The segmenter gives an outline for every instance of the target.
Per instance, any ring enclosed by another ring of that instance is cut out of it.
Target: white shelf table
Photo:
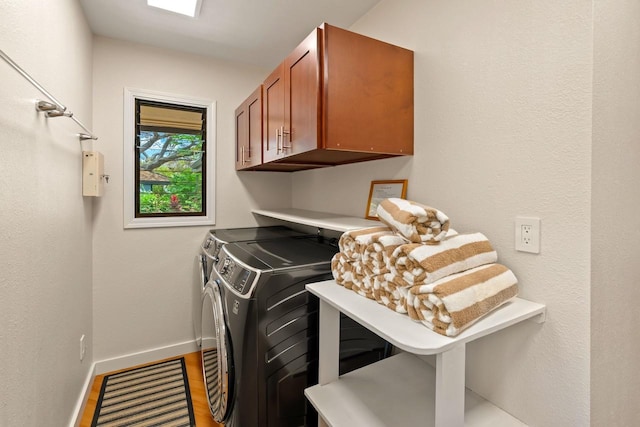
[[[524,426],[520,421],[465,388],[465,355],[466,343],[503,329],[527,319],[543,322],[545,317],[545,305],[517,298],[497,309],[455,337],[445,337],[430,330],[425,326],[339,285],[331,280],[307,285],[308,291],[320,298],[319,384],[306,389],[305,394],[318,412],[320,426],[345,427],[365,426],[370,427],[412,425],[440,427],[487,426],[495,427]],[[338,375],[339,355],[339,312],[345,314],[405,352],[341,376]],[[435,369],[415,355],[436,355]]]

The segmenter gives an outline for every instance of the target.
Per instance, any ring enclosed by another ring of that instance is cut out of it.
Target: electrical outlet
[[[539,218],[529,217],[516,217],[515,224],[515,249],[518,251],[533,253],[540,253],[540,224],[541,222]]]
[[[521,242],[526,246],[530,246],[532,242],[532,226],[530,225],[522,225],[521,228]]]
[[[84,358],[86,351],[85,336],[83,333],[80,338],[80,360],[81,362]]]

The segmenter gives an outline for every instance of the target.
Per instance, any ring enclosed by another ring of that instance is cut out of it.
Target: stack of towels
[[[513,273],[505,266],[497,263],[497,254],[487,238],[481,233],[460,234],[449,227],[449,218],[439,210],[414,202],[397,198],[389,198],[378,204],[377,216],[384,225],[345,232],[339,240],[339,251],[332,259],[332,272],[337,283],[363,296],[374,300],[397,312],[406,314],[412,319],[420,322],[436,332],[446,336],[455,336],[482,317],[515,297],[518,293],[517,280]]]

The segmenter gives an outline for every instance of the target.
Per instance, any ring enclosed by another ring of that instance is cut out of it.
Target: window
[[[135,105],[136,128],[135,141],[135,178],[139,181],[135,186],[135,217],[180,216],[205,216],[206,192],[206,169],[204,161],[206,150],[206,108],[155,102],[136,98]]]
[[[214,173],[213,169],[215,148],[214,129],[215,103],[208,101],[138,90],[125,89],[124,146],[124,208],[125,228],[207,225],[214,224]]]

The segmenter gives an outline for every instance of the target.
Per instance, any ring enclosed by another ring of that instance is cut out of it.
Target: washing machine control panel
[[[209,235],[205,239],[201,246],[202,252],[206,254],[209,258],[213,260],[213,263],[217,263],[219,261],[219,257],[220,251],[225,242],[221,241],[214,236]]]
[[[256,272],[245,268],[240,264],[223,252],[221,254],[220,261],[217,267],[218,274],[225,281],[227,285],[231,287],[240,294],[245,294],[249,291],[256,276]]]

